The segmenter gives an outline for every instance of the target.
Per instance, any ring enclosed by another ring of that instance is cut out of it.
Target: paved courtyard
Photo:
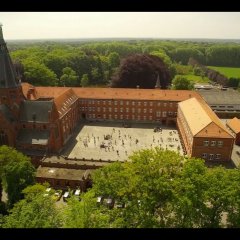
[[[183,154],[183,152],[179,137],[178,131],[174,128],[169,128],[165,126],[159,126],[160,128],[158,132],[154,132],[154,128],[158,126],[157,124],[132,124],[130,128],[123,128],[122,123],[108,122],[98,122],[96,123],[90,123],[80,126],[80,129],[70,141],[66,147],[62,154],[67,156],[70,158],[74,158],[81,159],[81,158],[98,160],[100,159],[105,160],[122,161],[126,161],[133,152],[141,149],[152,148],[157,146],[166,149],[177,151],[181,154]]]

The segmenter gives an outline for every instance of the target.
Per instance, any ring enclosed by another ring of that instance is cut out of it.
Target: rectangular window
[[[92,118],[95,118],[95,114],[92,114]]]
[[[144,102],[144,106],[147,106],[147,102]]]
[[[110,108],[109,106],[109,112],[113,111],[112,110],[111,106]]]
[[[213,160],[214,158],[214,154],[209,154],[209,160]]]
[[[161,102],[158,102],[157,105],[159,108],[161,106]]]
[[[147,109],[144,109],[143,112],[146,113],[147,111]]]
[[[129,105],[129,101],[126,101],[126,105]]]
[[[89,108],[89,112],[91,112],[92,108],[90,106]]]
[[[106,114],[103,114],[103,118],[106,119]]]
[[[120,115],[120,119],[123,119],[123,115]]]
[[[97,101],[97,105],[101,104],[100,103],[100,101]]]
[[[167,105],[167,103],[164,103],[164,107],[168,106]]]
[[[149,109],[149,113],[152,113],[152,109]]]
[[[111,105],[111,101],[108,101],[108,105]]]
[[[211,146],[216,146],[216,141],[211,141]]]
[[[116,120],[118,118],[116,114],[115,116],[114,116]]]
[[[138,114],[137,120],[141,120],[140,114],[139,116]]]
[[[209,144],[209,142],[210,141],[207,140],[203,141],[203,145],[206,146],[210,145]]]
[[[156,114],[157,117],[161,117],[161,112],[159,111],[157,111]]]
[[[153,106],[153,102],[150,102],[150,106]]]
[[[114,105],[117,105],[117,101],[114,101]]]
[[[120,101],[120,105],[123,105],[123,101]]]
[[[215,158],[219,160],[221,158],[221,154],[216,154]]]
[[[97,110],[97,112],[100,112],[100,107],[98,107]]]
[[[149,120],[152,120],[152,116],[149,116]]]
[[[218,141],[218,147],[222,147],[223,145],[223,141]]]
[[[123,108],[120,108],[120,112],[123,112]]]
[[[103,108],[103,112],[106,112],[106,108],[104,106]]]
[[[170,116],[174,115],[173,114],[173,113],[169,111],[168,114]]]
[[[162,117],[166,117],[167,113],[165,110],[162,115],[164,116]]]
[[[114,108],[114,112],[117,112],[117,108]]]
[[[126,119],[128,120],[129,119],[129,115],[126,115]]]
[[[96,103],[94,102],[96,101],[92,100],[92,104]]]
[[[133,100],[132,102],[132,106],[135,106],[135,102]]]
[[[203,159],[207,159],[208,155],[207,153],[203,153],[202,156]]]
[[[133,108],[132,111],[132,113],[135,113],[135,108]]]
[[[144,116],[143,119],[146,120],[146,116]]]
[[[138,109],[138,113],[141,113],[141,109]]]
[[[172,103],[169,103],[169,106],[172,107]]]
[[[106,103],[106,101],[103,101],[103,105],[107,104]]]
[[[126,112],[128,113],[129,112],[129,108],[126,108]]]
[[[141,102],[138,102],[138,106],[141,106]]]

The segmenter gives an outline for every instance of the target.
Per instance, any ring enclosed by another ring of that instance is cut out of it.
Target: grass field
[[[203,77],[189,74],[187,75],[180,75],[178,76],[182,76],[195,83],[208,83],[210,81],[207,77],[201,78]]]
[[[208,66],[208,68],[213,69],[224,75],[229,78],[232,77],[240,78],[240,68],[234,68],[226,67],[222,67]]]

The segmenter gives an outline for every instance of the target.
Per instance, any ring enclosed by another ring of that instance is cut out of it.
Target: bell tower
[[[17,76],[16,72],[11,59],[5,42],[3,36],[2,28],[2,24],[0,22],[0,105],[6,105],[9,109],[15,116],[16,117],[18,117],[20,104],[21,102],[24,98],[20,81]]]

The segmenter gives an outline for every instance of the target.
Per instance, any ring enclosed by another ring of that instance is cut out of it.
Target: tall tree
[[[179,75],[175,76],[172,82],[172,88],[178,90],[189,90],[193,89],[193,83],[189,80],[183,76],[182,76]]]
[[[78,75],[77,77],[76,72],[69,67],[66,67],[62,70],[63,74],[60,78],[60,86],[78,86]]]
[[[16,202],[23,197],[22,192],[23,189],[29,185],[34,183],[35,181],[35,169],[33,165],[31,163],[30,159],[14,149],[11,148],[6,146],[1,146],[0,149],[0,157],[2,165],[2,172],[1,179],[2,177],[4,187],[8,195],[8,202],[10,207]]]

